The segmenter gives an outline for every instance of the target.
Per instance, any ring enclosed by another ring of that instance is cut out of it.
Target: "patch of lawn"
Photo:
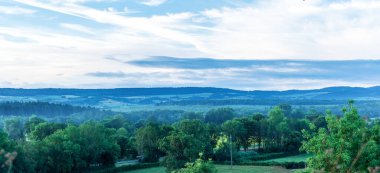
[[[292,156],[280,158],[267,160],[259,161],[257,162],[275,162],[279,163],[290,162],[306,162],[307,158],[311,157],[313,155],[309,154],[302,154],[298,155]]]
[[[280,167],[266,166],[233,166],[231,170],[229,165],[216,165],[217,169],[219,173],[290,173],[291,171]],[[154,167],[156,168],[152,168],[137,170],[127,172],[129,173],[166,173],[164,167]]]
[[[265,166],[233,166],[232,169],[227,165],[217,165],[218,172],[221,173],[288,173],[292,172],[288,170],[281,167]]]
[[[142,169],[138,170],[128,171],[128,173],[166,173],[165,170],[165,168],[163,167],[155,167],[153,168]]]

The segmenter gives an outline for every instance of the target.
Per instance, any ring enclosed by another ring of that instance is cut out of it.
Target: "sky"
[[[5,88],[103,88],[207,86],[247,90],[270,90],[311,89],[335,86],[353,86],[368,87],[380,84],[380,1],[376,0],[0,0],[0,87]]]

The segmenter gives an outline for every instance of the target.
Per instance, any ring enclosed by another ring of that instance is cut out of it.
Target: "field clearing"
[[[216,165],[217,169],[219,173],[291,173],[292,171],[281,167],[263,166],[233,166],[233,168],[231,170],[229,165]],[[166,173],[164,167],[157,167],[155,168],[142,169],[140,170],[128,171],[128,173]]]
[[[257,162],[275,162],[279,163],[290,162],[307,162],[305,161],[313,155],[310,154],[302,154],[293,156],[285,157],[274,159],[259,161]]]

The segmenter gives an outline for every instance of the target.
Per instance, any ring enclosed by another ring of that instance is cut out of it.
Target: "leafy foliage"
[[[170,130],[171,132],[171,128],[161,127],[157,124],[152,123],[148,123],[145,127],[139,128],[136,133],[136,139],[137,149],[142,158],[141,160],[144,162],[157,162],[161,154],[161,152],[159,149],[159,140],[165,136]]]
[[[379,166],[380,162],[379,124],[378,123],[371,127],[359,115],[357,109],[353,106],[353,102],[350,102],[349,107],[343,110],[344,116],[340,118],[329,113],[326,118],[327,124],[327,128],[316,129],[313,125],[312,129],[316,130],[315,134],[304,131],[304,135],[308,140],[303,143],[302,149],[310,153],[316,154],[308,162],[308,167],[317,170],[329,172],[366,172],[369,168]]]
[[[198,159],[193,163],[187,163],[185,167],[177,171],[174,171],[174,173],[217,173],[217,170],[215,166],[209,161],[203,161],[202,159]]]
[[[160,149],[167,154],[164,163],[168,171],[172,171],[183,167],[187,162],[191,162],[195,161],[199,153],[207,152],[207,150],[210,146],[210,137],[207,128],[205,124],[198,120],[184,120],[174,125],[175,129],[167,136],[160,140]]]
[[[234,114],[234,113],[233,109],[229,108],[220,108],[216,109],[213,109],[208,112],[207,113],[205,117],[205,121],[206,123],[210,123],[221,124],[228,120],[231,120],[233,118]]]

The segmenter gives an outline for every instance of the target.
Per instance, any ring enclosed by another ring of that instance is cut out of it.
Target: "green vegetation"
[[[292,171],[279,167],[259,166],[233,166],[232,169],[227,165],[216,165],[216,168],[219,173],[288,173],[292,172]],[[164,167],[157,167],[155,168],[151,168],[139,170],[124,172],[127,173],[166,173]]]
[[[307,160],[308,166],[304,171],[351,172],[361,172],[369,170],[376,170],[380,164],[380,121],[361,118],[351,102],[343,112],[343,116],[337,116],[328,111],[325,116],[314,109],[302,111],[287,104],[272,107],[266,115],[259,113],[242,116],[238,116],[232,108],[217,108],[204,113],[194,112],[187,112],[182,114],[187,118],[164,116],[167,111],[158,111],[157,113],[169,119],[163,121],[155,118],[154,112],[144,120],[133,121],[122,115],[104,117],[98,121],[90,120],[82,123],[62,122],[52,122],[36,116],[26,118],[14,117],[4,120],[3,130],[0,131],[0,161],[4,166],[0,167],[1,172],[45,173],[50,172],[118,172],[149,168],[155,170],[152,166],[164,165],[164,172],[193,173],[240,172],[259,171],[264,172],[287,171],[283,168],[293,169],[304,168]],[[232,153],[233,165],[241,165],[228,170]],[[115,167],[117,161],[121,163],[130,163],[123,166]],[[282,168],[272,166],[281,166]]]
[[[276,167],[260,166],[233,166],[231,170],[230,167],[231,166],[223,165],[218,165],[217,168],[218,172],[223,173],[259,173],[257,172],[264,173],[283,173],[292,172],[290,171],[280,167]]]
[[[166,173],[165,170],[165,168],[163,167],[155,167],[153,168],[143,169],[131,171],[123,172],[126,173]]]
[[[184,168],[183,168],[180,169],[174,172],[178,173],[217,173],[217,169],[216,169],[215,165],[212,164],[211,161],[204,161],[200,158],[201,159],[197,159],[194,163],[187,163]],[[200,155],[201,157],[203,156],[201,155]]]
[[[302,149],[310,153],[314,153],[316,155],[310,158],[308,162],[309,168],[315,170],[321,170],[329,172],[361,172],[379,169],[380,161],[380,126],[378,123],[374,125],[370,125],[363,119],[359,115],[357,110],[353,105],[353,101],[351,101],[348,107],[343,110],[344,116],[340,118],[329,113],[327,117],[327,128],[319,128],[311,127],[316,131],[307,131],[303,130],[307,140],[303,144]]]

